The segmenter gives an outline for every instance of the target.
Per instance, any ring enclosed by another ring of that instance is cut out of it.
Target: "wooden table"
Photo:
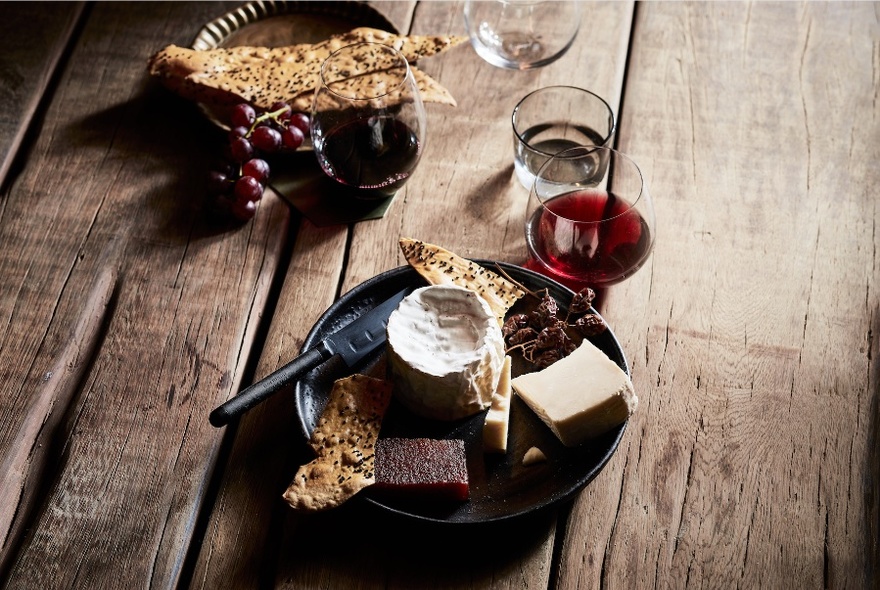
[[[880,292],[880,3],[588,2],[577,42],[559,62],[527,73],[494,69],[465,45],[420,64],[456,96],[458,107],[428,106],[429,138],[422,165],[382,220],[319,228],[302,219],[275,194],[267,194],[254,220],[238,228],[219,228],[204,216],[203,174],[209,168],[211,127],[196,108],[148,79],[146,59],[167,44],[188,45],[202,24],[237,6],[230,2],[3,4],[0,28],[0,484],[1,577],[7,588],[596,588],[878,588],[880,517]],[[297,466],[290,397],[278,396],[245,415],[237,426],[215,430],[206,419],[211,409],[294,356],[313,323],[335,299],[369,277],[403,264],[396,239],[404,235],[439,244],[465,256],[524,263],[523,219],[527,195],[512,175],[510,112],[518,99],[532,89],[558,83],[587,87],[611,101],[619,120],[618,147],[640,163],[656,201],[659,237],[649,265],[610,292],[601,310],[623,346],[641,402],[613,459],[571,504],[506,531],[467,535],[390,523],[357,507],[316,515],[295,515],[279,497]],[[464,33],[460,2],[375,2],[401,32]]]

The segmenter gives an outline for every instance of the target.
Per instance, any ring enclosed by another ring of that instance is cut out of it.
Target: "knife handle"
[[[212,411],[209,417],[210,423],[216,427],[221,427],[263,401],[292,381],[330,358],[331,352],[322,347],[316,347],[300,355],[265,378],[244,389],[240,393]]]

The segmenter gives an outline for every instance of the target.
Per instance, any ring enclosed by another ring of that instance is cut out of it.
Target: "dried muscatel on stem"
[[[526,291],[531,295],[540,299],[537,308],[528,314],[514,314],[505,320],[502,331],[508,353],[516,349],[521,350],[524,358],[540,370],[567,356],[576,349],[576,344],[572,340],[569,329],[584,337],[596,336],[608,328],[601,316],[592,311],[591,305],[596,293],[591,288],[584,288],[573,297],[564,319],[558,317],[559,310],[558,305],[547,289],[537,292]]]

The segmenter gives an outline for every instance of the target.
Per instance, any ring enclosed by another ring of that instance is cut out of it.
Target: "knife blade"
[[[213,410],[209,416],[210,423],[216,427],[221,427],[263,401],[285,386],[321,364],[338,355],[347,367],[351,367],[382,345],[386,340],[386,328],[389,316],[408,293],[410,289],[404,289],[357,318],[263,379],[242,390],[238,395]]]

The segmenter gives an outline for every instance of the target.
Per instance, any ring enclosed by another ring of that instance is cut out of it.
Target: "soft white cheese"
[[[486,415],[482,432],[483,436],[483,446],[484,452],[495,453],[506,453],[509,428],[510,406],[512,394],[511,379],[511,357],[506,355],[496,392],[492,396],[491,405]]]
[[[454,285],[433,285],[418,289],[404,299],[389,318],[387,328],[387,344],[388,362],[394,383],[394,393],[398,400],[416,414],[434,419],[453,420],[472,415],[488,407],[496,390],[505,356],[503,338],[495,315],[485,301],[476,292]]]
[[[541,419],[556,435],[565,446],[575,446],[590,438],[598,436],[625,421],[637,407],[638,399],[634,393],[632,383],[624,371],[589,341],[585,340],[572,354],[537,372],[520,375],[512,380],[512,387],[517,394]]]

